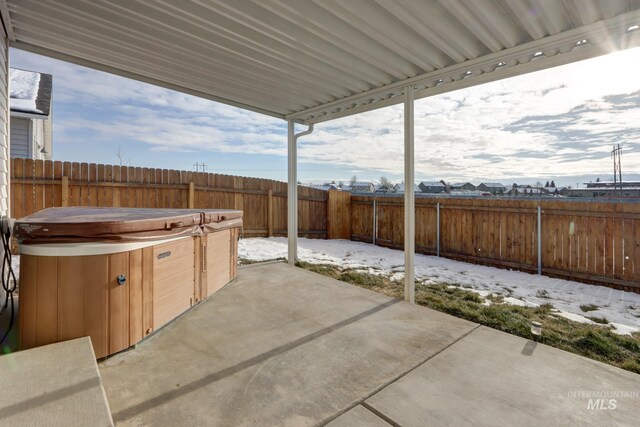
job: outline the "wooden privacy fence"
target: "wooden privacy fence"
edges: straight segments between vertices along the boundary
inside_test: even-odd
[[[416,198],[416,252],[435,255],[496,266],[507,267],[568,279],[600,284],[640,293],[640,203],[610,203],[598,201],[548,200],[512,200],[488,198],[420,198]],[[403,199],[398,197],[380,197],[353,195],[350,199],[350,239],[399,249],[403,247],[404,232],[403,217]],[[538,240],[538,219],[541,225]]]
[[[640,203],[610,203],[598,201],[548,200],[520,200],[489,198],[416,198],[416,252],[511,268],[640,292]],[[271,180],[173,170],[39,160],[11,159],[11,216],[19,218],[48,207],[71,206],[161,208],[207,208],[240,209],[244,211],[244,235],[248,237],[287,236],[287,183]],[[404,237],[403,198],[397,197],[355,195],[345,192],[320,190],[299,186],[299,235],[306,237],[351,239],[401,249]]]
[[[287,236],[287,183],[272,180],[241,177],[208,173],[135,167],[22,159],[11,159],[11,215],[18,219],[45,208],[67,206],[156,208],[206,208],[239,209],[244,211],[244,235],[248,237]],[[299,234],[306,237],[327,238],[327,192],[299,186]]]

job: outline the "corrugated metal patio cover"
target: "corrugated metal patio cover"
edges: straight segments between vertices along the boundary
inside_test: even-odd
[[[583,59],[639,43],[640,0],[255,0],[145,0],[5,0],[1,0],[4,21],[10,16],[9,36],[13,46],[113,72],[256,111],[301,122],[317,122],[400,102],[404,85],[415,85],[417,98]]]

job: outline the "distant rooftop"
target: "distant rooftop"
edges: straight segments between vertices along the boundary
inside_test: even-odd
[[[10,108],[12,112],[49,116],[51,107],[52,81],[52,76],[47,74],[11,68],[10,71]]]

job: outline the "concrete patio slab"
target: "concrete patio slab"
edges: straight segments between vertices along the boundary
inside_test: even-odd
[[[399,425],[406,426],[443,425],[538,425],[551,426],[582,425],[636,425],[640,417],[640,375],[488,328],[480,327],[421,366],[367,400],[366,405]]]
[[[302,426],[330,421],[457,341],[478,326],[472,323],[359,288],[300,269],[280,263],[243,268],[234,282],[132,350],[117,355],[99,364],[115,422],[121,425],[257,425]]]
[[[113,425],[90,339],[86,337],[9,354],[0,357],[1,386],[0,391],[0,425],[16,427],[25,426],[109,426]]]
[[[387,422],[363,406],[362,405],[358,405],[327,424],[325,425],[328,427],[388,427],[393,425]]]

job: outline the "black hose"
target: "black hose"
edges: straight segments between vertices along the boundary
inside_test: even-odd
[[[10,305],[10,310],[11,310],[9,323],[5,333],[0,340],[0,345],[4,344],[14,324],[15,314],[14,293],[16,289],[16,280],[12,265],[12,257],[10,244],[11,238],[11,230],[9,226],[5,231],[0,232],[2,243],[3,253],[1,270],[0,271],[2,286],[5,292],[5,299],[0,312],[4,312]]]

